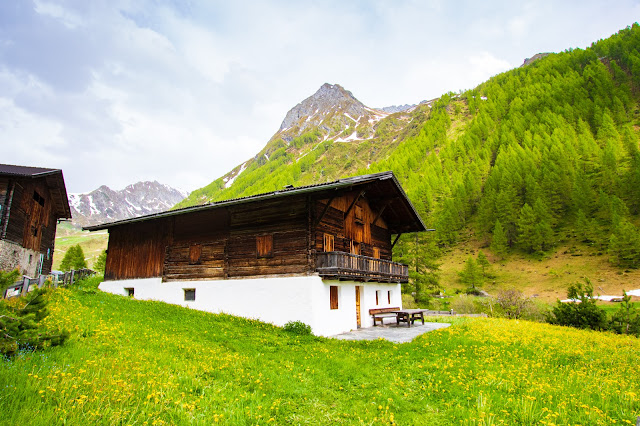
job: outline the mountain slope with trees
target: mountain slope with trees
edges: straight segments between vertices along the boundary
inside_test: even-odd
[[[213,201],[275,190],[288,184],[301,185],[326,181],[349,175],[393,170],[426,223],[438,232],[415,236],[403,236],[396,248],[396,256],[412,266],[413,281],[420,287],[437,287],[437,259],[440,251],[455,246],[471,232],[480,238],[496,257],[508,256],[514,251],[535,257],[549,252],[570,239],[595,247],[600,253],[609,255],[612,263],[621,268],[640,268],[640,151],[638,147],[640,70],[640,27],[635,24],[604,40],[600,40],[587,49],[572,49],[543,57],[528,65],[497,75],[474,89],[460,94],[450,93],[431,103],[381,119],[373,129],[375,137],[365,141],[335,142],[318,128],[305,128],[306,133],[289,141],[270,142],[271,156],[258,155],[240,174],[239,167],[231,186],[219,179],[198,192],[199,201]],[[195,204],[193,197],[182,205]]]

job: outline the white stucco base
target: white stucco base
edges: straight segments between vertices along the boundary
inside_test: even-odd
[[[144,300],[157,300],[215,313],[225,313],[259,320],[281,326],[290,321],[299,320],[311,326],[314,334],[324,336],[334,335],[357,328],[356,311],[356,287],[360,293],[361,301],[361,327],[373,327],[373,321],[368,313],[369,309],[394,306],[402,307],[401,288],[400,284],[375,283],[324,280],[317,276],[310,276],[234,279],[228,280],[161,282],[161,278],[109,281],[102,282],[99,288],[103,291],[126,296],[132,287],[134,294],[134,298]],[[338,286],[338,309],[330,309],[330,286]],[[185,289],[195,289],[195,301],[185,301]],[[379,291],[378,298],[379,305],[376,305],[376,291]],[[390,291],[391,304],[388,299]]]

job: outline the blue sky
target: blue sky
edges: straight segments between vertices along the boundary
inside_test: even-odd
[[[583,48],[639,20],[640,1],[400,1],[194,1],[130,0],[58,1],[0,0],[0,129],[1,163],[63,168],[68,192],[86,192],[105,184],[116,190],[140,180],[156,180],[188,191],[202,187],[257,153],[277,130],[287,111],[327,82],[342,85],[368,106],[375,107],[417,102],[477,85],[491,76],[520,65],[525,58],[540,52],[557,52],[572,47]]]

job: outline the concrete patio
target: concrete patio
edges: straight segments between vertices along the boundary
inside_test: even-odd
[[[401,325],[391,324],[366,328],[362,328],[345,333],[339,334],[331,337],[342,340],[375,340],[380,338],[397,343],[404,343],[412,341],[416,337],[427,332],[448,327],[452,324],[446,323],[425,322],[425,324],[417,323],[408,328],[405,323]]]

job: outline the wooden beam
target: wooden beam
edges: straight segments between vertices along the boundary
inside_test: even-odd
[[[391,202],[390,200],[383,205],[381,209],[376,216],[372,222],[371,225],[375,225],[375,224],[381,216],[386,208]]]
[[[344,217],[347,217],[350,212],[353,208],[359,199],[364,196],[365,192],[364,190],[359,193],[359,194],[353,201],[347,210],[344,214]]]
[[[402,234],[403,233],[398,233],[391,247],[393,248],[398,241],[400,237]]]
[[[329,200],[326,205],[324,209],[318,219],[315,221],[314,228],[319,224],[328,210],[333,200],[335,199],[336,195],[333,195]]]

